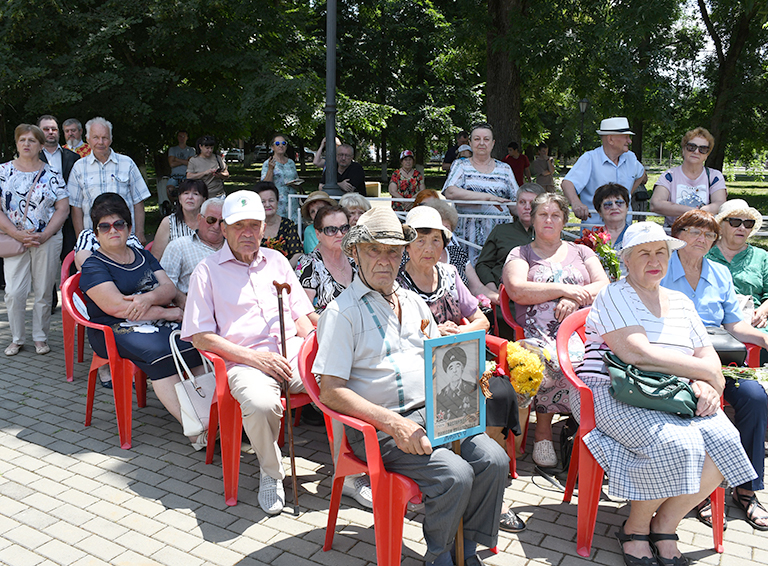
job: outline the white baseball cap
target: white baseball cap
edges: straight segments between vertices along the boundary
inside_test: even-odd
[[[222,217],[228,226],[243,220],[250,220],[265,221],[265,211],[259,194],[252,191],[244,190],[239,190],[227,196],[224,202],[222,210]]]

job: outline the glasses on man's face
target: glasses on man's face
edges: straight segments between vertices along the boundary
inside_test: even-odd
[[[740,227],[743,224],[745,228],[749,229],[753,228],[756,222],[754,219],[744,219],[732,217],[728,217],[727,220],[731,227],[736,228]]]
[[[283,146],[287,145],[287,142],[285,141],[275,141],[274,144],[276,146]]]
[[[614,207],[614,205],[618,208],[624,207],[623,206],[627,203],[622,199],[618,199],[614,200],[604,200],[602,204],[603,208],[609,209]]]
[[[718,236],[715,232],[707,231],[706,232],[700,229],[696,228],[683,228],[682,230],[686,232],[695,239],[697,239],[703,235],[705,239],[712,242],[716,240]]]
[[[690,142],[685,145],[686,150],[692,153],[697,151],[701,154],[707,154],[711,148],[707,145],[698,145]]]
[[[334,236],[338,233],[345,235],[350,229],[350,224],[346,224],[341,226],[327,226],[322,229],[322,231],[325,235],[330,237]]]
[[[116,231],[122,231],[127,228],[127,224],[125,220],[118,220],[112,223],[99,223],[97,227],[100,233],[105,234],[109,233],[113,227]]]
[[[212,225],[218,223],[220,223],[219,224],[223,222],[223,219],[211,216],[204,217],[207,224]]]

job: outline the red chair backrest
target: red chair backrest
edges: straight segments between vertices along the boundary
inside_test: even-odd
[[[508,294],[503,284],[499,288],[499,301],[504,321],[515,331],[515,340],[521,340],[525,338],[524,331],[522,327],[516,322],[514,315],[511,310],[511,302]]]
[[[151,252],[152,248],[153,248],[154,240],[148,242],[145,247],[146,250]]]
[[[75,258],[75,250],[71,250],[65,257],[62,263],[61,272],[61,277],[60,281],[62,285],[70,276],[70,270]]]
[[[585,341],[585,320],[591,309],[583,308],[569,315],[561,324],[557,332],[556,341],[557,354],[560,367],[566,377],[579,393],[581,402],[581,411],[580,424],[586,432],[595,427],[594,412],[594,404],[592,392],[575,374],[569,354],[568,342],[574,333],[578,333],[582,340]]]
[[[79,286],[81,273],[77,273],[62,282],[61,290],[62,300],[62,306],[75,321],[78,324],[98,329],[103,329],[102,325],[95,324],[86,319],[80,311],[75,305],[73,297],[76,294],[84,302],[84,295]]]

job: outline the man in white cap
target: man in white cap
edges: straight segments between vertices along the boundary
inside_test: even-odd
[[[597,224],[601,222],[598,213],[589,214],[595,192],[601,186],[610,182],[619,184],[625,187],[631,196],[647,177],[644,168],[630,149],[632,132],[626,117],[613,117],[601,121],[600,129],[596,131],[601,138],[601,146],[582,155],[564,178],[561,184],[563,192],[570,202],[575,215],[590,224]],[[627,215],[628,222],[631,222],[631,215]],[[629,207],[629,202],[623,205]]]
[[[452,565],[451,551],[459,523],[463,517],[465,563],[469,566],[483,565],[476,552],[477,543],[493,548],[496,544],[509,459],[500,445],[483,433],[463,439],[460,456],[446,446],[432,447],[426,433],[424,339],[440,337],[440,332],[427,304],[413,292],[399,287],[395,282],[405,245],[415,240],[417,232],[409,226],[401,225],[391,207],[374,207],[363,215],[342,241],[343,252],[355,259],[359,269],[357,277],[324,311],[318,323],[318,353],[311,372],[321,376],[321,399],[330,408],[366,421],[377,428],[383,463],[387,469],[413,479],[422,491],[425,510],[423,525],[427,565]],[[366,455],[362,433],[347,427],[346,435],[355,454],[365,461]]]
[[[226,197],[222,211],[222,231],[226,240],[221,249],[201,261],[195,269],[190,279],[182,329],[182,335],[199,349],[214,352],[226,360],[229,386],[233,397],[240,403],[244,427],[260,465],[259,504],[267,514],[277,514],[283,509],[285,498],[282,482],[285,476],[277,441],[282,413],[280,384],[287,381],[291,392],[300,392],[303,388],[298,372],[298,352],[304,338],[314,329],[307,315],[314,310],[288,261],[280,252],[259,248],[265,226],[265,212],[259,195],[251,191],[238,191]],[[277,294],[273,281],[288,283],[293,291],[286,298],[285,332],[287,359],[281,355],[281,340]]]

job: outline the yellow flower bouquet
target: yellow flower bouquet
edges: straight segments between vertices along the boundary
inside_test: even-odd
[[[517,342],[509,342],[507,349],[507,360],[509,368],[510,381],[518,396],[518,408],[527,408],[540,388],[544,376],[545,362],[549,357],[544,349],[528,341],[522,340]]]

